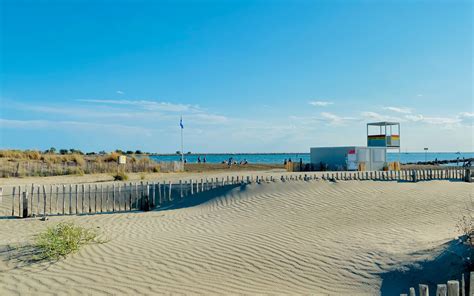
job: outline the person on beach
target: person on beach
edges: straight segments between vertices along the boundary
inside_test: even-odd
[[[286,167],[287,163],[287,159],[285,157],[283,165],[284,164]]]
[[[200,163],[201,163],[200,155],[199,157],[198,155],[197,162]]]
[[[206,163],[206,157],[204,155],[203,159],[203,163]]]

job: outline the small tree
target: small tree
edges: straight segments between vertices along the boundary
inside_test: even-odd
[[[59,152],[61,155],[65,155],[68,154],[68,150],[66,149],[60,149]]]

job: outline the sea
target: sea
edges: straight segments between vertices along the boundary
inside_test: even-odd
[[[286,160],[299,161],[301,158],[303,162],[308,163],[310,160],[310,153],[248,153],[222,154],[188,154],[183,156],[189,164],[198,162],[198,156],[202,161],[205,157],[207,163],[220,163],[224,161],[228,161],[230,157],[234,161],[240,162],[245,160],[249,163],[264,164],[282,164],[286,158]],[[387,157],[389,161],[399,161],[402,163],[413,163],[426,161],[443,160],[450,160],[468,158],[474,158],[474,152],[426,152],[403,152],[399,153],[388,153]],[[181,161],[181,155],[175,154],[164,154],[162,155],[153,155],[149,157],[157,162],[166,161]],[[462,165],[461,161],[458,165]]]

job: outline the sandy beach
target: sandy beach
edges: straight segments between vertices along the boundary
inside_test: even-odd
[[[45,223],[36,219],[14,220],[0,220],[0,294],[118,294],[272,294],[377,295],[384,291],[383,295],[396,295],[397,291],[390,288],[390,274],[416,263],[434,260],[457,235],[455,225],[466,203],[470,201],[473,190],[471,183],[440,181],[412,183],[357,181],[330,182],[320,181],[254,184],[229,190],[211,198],[207,197],[196,205],[161,211],[62,217],[53,217]],[[77,253],[57,263],[28,264],[18,259],[8,247],[27,243],[40,231],[61,221],[69,221],[99,230],[108,242],[85,247]]]

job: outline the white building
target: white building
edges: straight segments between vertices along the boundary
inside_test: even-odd
[[[387,149],[398,149],[400,152],[400,124],[396,122],[376,122],[367,124],[367,147],[354,146],[332,147],[316,147],[310,149],[311,162],[313,169],[320,170],[382,170],[388,164],[387,157]]]
[[[316,170],[382,170],[387,161],[386,156],[386,148],[382,147],[368,147],[346,146],[344,147],[316,147],[310,149],[311,163]]]

